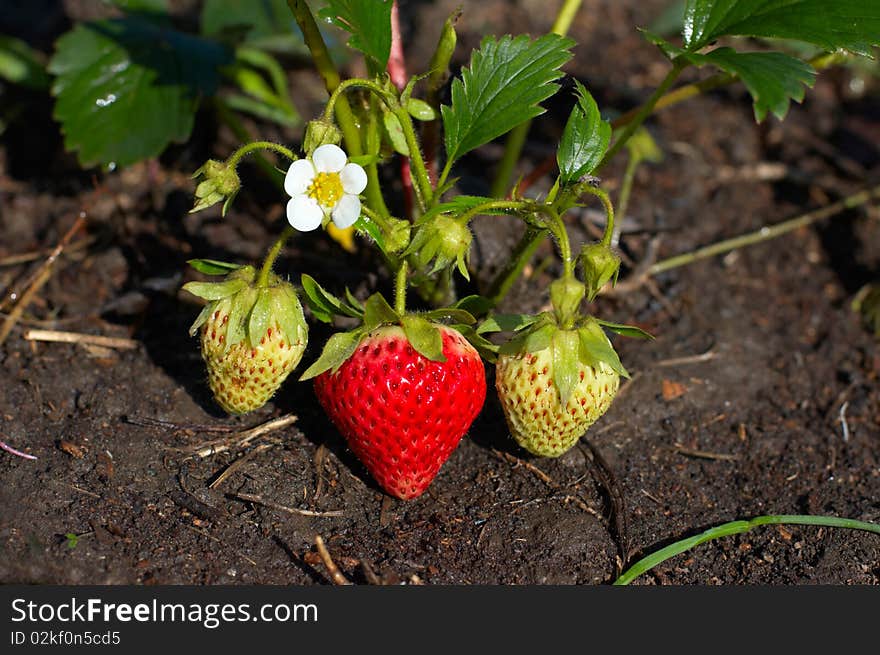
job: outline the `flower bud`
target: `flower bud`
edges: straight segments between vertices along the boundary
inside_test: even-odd
[[[190,213],[200,211],[221,201],[225,200],[223,211],[224,216],[231,201],[240,189],[240,180],[234,167],[225,162],[214,160],[209,160],[193,174],[193,178],[202,178],[195,189],[195,197],[196,201]]]
[[[430,275],[455,263],[459,271],[468,280],[469,274],[467,267],[473,236],[467,226],[462,224],[453,217],[441,214],[433,218],[427,223],[419,227],[406,253],[414,255],[414,264],[421,269],[426,269],[433,260],[433,266],[426,272]]]
[[[585,286],[571,275],[553,281],[550,286],[550,299],[556,314],[559,325],[564,329],[569,329],[578,313],[581,302],[585,295]]]
[[[587,295],[589,300],[593,300],[603,286],[611,280],[616,281],[620,263],[619,257],[612,251],[610,247],[600,242],[595,242],[584,247],[581,251],[580,258],[584,274],[584,278],[587,288]]]
[[[329,144],[338,145],[342,142],[342,135],[338,127],[332,122],[322,119],[316,119],[308,122],[306,127],[303,142],[303,149],[307,154],[311,154],[314,150],[320,146]]]

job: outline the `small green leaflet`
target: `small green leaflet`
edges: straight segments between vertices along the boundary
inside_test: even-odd
[[[511,332],[521,330],[533,324],[544,317],[540,315],[512,314],[492,314],[475,329],[478,334],[484,334],[490,332]]]
[[[434,361],[445,362],[446,358],[443,354],[443,341],[438,327],[425,319],[414,315],[405,315],[399,320],[408,341],[417,352],[428,359]]]
[[[812,87],[815,81],[816,72],[809,64],[788,55],[778,52],[738,52],[730,48],[724,47],[713,50],[707,54],[685,54],[684,57],[696,65],[711,64],[729,73],[738,75],[752,96],[756,122],[761,122],[770,111],[781,120],[787,113],[792,99],[802,103],[806,87]]]
[[[329,323],[334,315],[339,315],[357,318],[363,314],[362,308],[342,300],[324,289],[316,280],[307,274],[302,274],[301,279],[301,285],[308,305],[316,319]]]
[[[373,293],[366,301],[364,305],[363,323],[365,330],[371,330],[383,324],[391,324],[399,322],[400,317],[380,293]]]
[[[446,155],[449,161],[455,161],[466,153],[504,134],[521,123],[542,114],[545,110],[538,104],[558,91],[558,84],[553,83],[563,75],[559,68],[572,57],[573,40],[553,34],[549,34],[532,41],[526,34],[515,37],[505,35],[499,39],[489,36],[484,38],[479,49],[473,53],[470,66],[462,70],[461,77],[452,82],[451,105],[441,107],[445,136]]]
[[[585,87],[575,79],[577,103],[570,115],[564,129],[557,152],[557,159],[562,184],[569,184],[592,172],[602,159],[608,147],[611,135],[611,125],[602,119],[597,104]]]
[[[348,46],[361,52],[365,55],[375,75],[385,70],[389,58],[391,45],[391,18],[392,0],[327,0],[327,6],[320,10],[319,16],[336,26],[350,33],[351,37],[348,42]]]
[[[648,339],[654,339],[653,335],[636,326],[614,323],[593,317],[592,321],[617,334],[631,338]]]
[[[335,333],[329,338],[320,356],[302,375],[299,379],[303,381],[313,378],[328,370],[335,372],[354,352],[365,335],[364,330],[354,330],[356,331]]]
[[[230,272],[241,268],[241,265],[209,259],[194,259],[186,261],[193,269],[207,275],[224,275]]]
[[[807,42],[829,51],[844,49],[858,54],[869,55],[871,46],[880,44],[880,4],[875,0],[688,0],[685,4],[683,36],[685,47],[693,53],[724,35],[782,38]]]
[[[225,280],[221,282],[201,282],[197,281],[186,283],[182,288],[196,296],[206,300],[217,300],[231,296],[247,286],[247,281],[243,279],[236,279],[235,278]]]
[[[600,362],[607,364],[618,374],[626,378],[631,377],[623,366],[616,352],[598,322],[591,321],[577,330],[580,342],[580,358],[583,362],[593,366]]]
[[[213,94],[218,84],[218,68],[231,62],[230,53],[221,45],[182,33],[142,18],[130,17],[80,24],[59,39],[56,52],[49,64],[49,72],[57,77],[51,89],[56,101],[53,115],[61,123],[67,150],[76,150],[82,166],[114,163],[121,167],[159,154],[172,142],[182,142],[189,137],[200,96]]]

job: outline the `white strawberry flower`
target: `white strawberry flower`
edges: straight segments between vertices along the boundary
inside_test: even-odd
[[[367,176],[362,166],[348,161],[346,153],[337,145],[325,144],[315,149],[311,158],[294,161],[286,174],[284,188],[291,198],[287,205],[287,219],[296,230],[310,231],[319,227],[327,216],[338,228],[343,229],[352,226],[360,216],[361,204],[358,196],[367,186]]]

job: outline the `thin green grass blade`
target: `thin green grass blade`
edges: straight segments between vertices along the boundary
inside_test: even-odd
[[[623,573],[614,581],[613,585],[627,585],[640,575],[646,572],[670,558],[683,553],[703,543],[723,537],[744,533],[757,526],[786,524],[795,525],[807,525],[843,528],[866,531],[880,535],[880,525],[851,519],[825,516],[799,515],[764,515],[748,520],[733,521],[711,528],[700,534],[673,543],[641,559]]]

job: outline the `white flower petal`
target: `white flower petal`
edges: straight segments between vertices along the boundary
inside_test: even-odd
[[[287,218],[292,227],[300,231],[311,231],[317,228],[321,225],[324,215],[323,211],[314,199],[305,195],[296,195],[287,203]]]
[[[288,195],[293,196],[304,194],[311,183],[315,175],[315,171],[314,167],[310,161],[306,159],[300,159],[293,162],[287,172],[285,177],[284,188]]]
[[[344,194],[332,211],[331,216],[334,223],[338,228],[343,229],[347,228],[354,224],[359,218],[361,211],[361,203],[359,199],[356,195]]]
[[[353,163],[349,163],[344,166],[340,173],[340,179],[345,193],[357,195],[361,193],[365,188],[367,184],[367,176],[365,171],[360,165]]]
[[[312,161],[317,172],[340,172],[346,164],[347,160],[347,155],[340,147],[332,144],[325,144],[315,149],[312,156]]]

